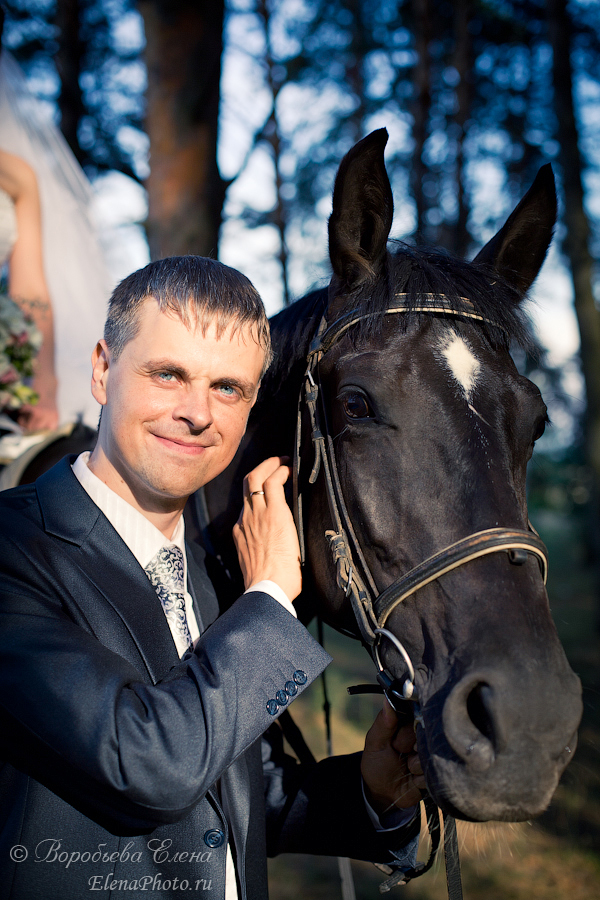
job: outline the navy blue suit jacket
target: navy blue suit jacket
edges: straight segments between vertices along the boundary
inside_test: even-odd
[[[266,854],[283,851],[314,852],[390,862],[389,836],[375,833],[362,804],[358,756],[340,757],[303,767],[283,755],[279,740],[260,741],[274,719],[266,705],[296,673],[299,693],[328,665],[329,657],[300,623],[267,594],[247,593],[221,616],[199,547],[188,550],[189,573],[202,635],[193,653],[180,661],[156,593],[135,558],[75,478],[66,458],[33,484],[0,494],[0,760],[0,899],[5,900],[77,900],[95,890],[119,897],[124,890],[147,890],[155,898],[181,897],[181,889],[198,893],[210,889],[213,900],[224,897],[226,844],[230,841],[236,860],[241,900],[266,898]],[[394,843],[402,845],[416,833],[416,823],[395,834]]]

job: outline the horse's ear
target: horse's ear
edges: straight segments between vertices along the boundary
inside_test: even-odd
[[[393,218],[393,197],[384,162],[384,151],[388,138],[387,130],[383,128],[373,132],[354,146],[342,160],[335,182],[333,197],[333,209],[329,222],[329,252],[334,273],[340,281],[343,292],[349,292],[360,286],[365,280],[378,275],[386,250],[387,241]]]
[[[521,296],[525,294],[535,279],[542,265],[552,238],[557,212],[557,204],[555,182],[551,166],[547,164],[540,169],[533,184],[498,233],[482,248],[473,261],[489,268],[500,275],[517,289]]]

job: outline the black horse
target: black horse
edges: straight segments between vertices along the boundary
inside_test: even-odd
[[[298,605],[305,620],[317,611],[333,627],[361,638],[375,655],[388,696],[411,696],[416,700],[417,740],[429,791],[444,812],[469,820],[525,820],[545,809],[573,752],[582,708],[580,684],[566,661],[550,613],[544,583],[545,551],[529,527],[526,503],[526,465],[548,418],[538,387],[519,374],[509,354],[510,341],[526,345],[529,337],[519,306],[544,261],[556,219],[556,198],[552,170],[546,165],[507,222],[471,263],[400,245],[393,256],[385,249],[394,211],[383,155],[388,133],[381,129],[358,143],[342,161],[335,186],[329,233],[333,277],[328,289],[307,296],[272,319],[275,361],[265,380],[243,444],[232,466],[205,490],[208,531],[226,567],[236,567],[230,533],[241,504],[243,475],[268,455],[296,456],[298,510],[305,549],[304,590]]]

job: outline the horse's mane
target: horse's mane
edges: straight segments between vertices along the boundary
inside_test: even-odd
[[[368,316],[350,330],[349,337],[358,344],[376,337],[383,327],[384,313],[390,307],[398,304],[398,294],[402,294],[402,304],[407,306],[408,315],[396,316],[399,330],[405,330],[412,316],[421,314],[410,311],[422,304],[424,295],[437,295],[443,305],[456,308],[465,307],[464,299],[468,298],[474,311],[488,321],[479,324],[490,347],[507,349],[512,342],[531,352],[535,344],[528,321],[519,306],[523,298],[516,289],[487,267],[461,260],[436,250],[415,248],[401,242],[395,242],[396,252],[387,254],[383,272],[378,278],[366,281],[346,299],[345,311],[357,311]],[[265,380],[275,388],[284,382],[296,365],[305,360],[310,341],[327,306],[327,289],[321,289],[302,298],[271,319],[274,350],[274,361]],[[452,326],[461,329],[461,320],[453,318]]]
[[[301,364],[304,368],[309,343],[327,306],[327,289],[323,288],[312,292],[297,301],[270,319],[273,353],[273,361],[263,380],[263,385],[258,399],[276,393],[280,386],[285,383],[295,365]]]

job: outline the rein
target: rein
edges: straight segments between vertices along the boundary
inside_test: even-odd
[[[390,615],[399,604],[422,588],[449,572],[474,560],[493,553],[506,552],[512,564],[523,565],[530,554],[537,557],[545,583],[548,564],[546,547],[530,525],[531,531],[498,527],[476,532],[442,549],[426,559],[380,592],[371,573],[348,513],[341,486],[332,437],[329,430],[321,386],[319,364],[324,355],[357,323],[374,316],[414,313],[445,316],[478,321],[497,328],[502,326],[476,312],[468,299],[460,298],[464,306],[445,305],[439,295],[423,294],[419,305],[414,306],[402,301],[380,313],[361,314],[357,309],[342,316],[329,327],[324,316],[310,345],[304,382],[299,395],[293,472],[294,482],[294,514],[300,543],[301,563],[305,564],[305,545],[300,470],[303,410],[305,404],[309,414],[314,458],[309,484],[314,484],[322,470],[333,529],[325,531],[336,572],[336,583],[350,601],[361,639],[369,649],[376,665],[379,688],[398,712],[409,699],[414,705],[415,721],[422,721],[413,665],[400,640],[385,626]],[[451,899],[461,897],[455,824],[452,817],[444,815],[446,856],[455,857],[452,880],[447,866],[448,887]],[[384,637],[394,644],[406,664],[408,676],[402,683],[383,667],[380,656],[381,641]],[[408,872],[398,872],[380,887],[388,891],[393,884],[402,883],[421,874],[431,866],[439,838],[439,824],[437,842],[432,840],[432,851],[428,863]],[[433,814],[427,809],[428,823]],[[458,880],[458,888],[450,886]],[[408,296],[398,293],[397,299]]]

